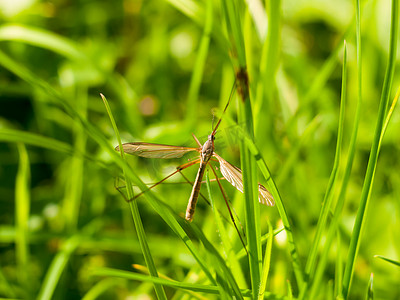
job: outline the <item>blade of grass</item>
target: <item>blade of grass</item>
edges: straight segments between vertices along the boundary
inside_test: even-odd
[[[381,259],[397,266],[400,267],[400,262],[393,260],[390,259],[382,256],[380,255],[376,255],[373,257],[378,258],[380,258]]]
[[[289,251],[291,255],[292,259],[292,263],[298,285],[301,286],[304,284],[304,275],[299,256],[293,236],[291,227],[287,213],[274,180],[271,175],[263,157],[256,144],[250,139],[245,131],[239,126],[237,132],[244,141],[247,148],[255,159],[259,168],[265,179],[267,181],[268,189],[274,197],[275,203],[283,223],[286,232],[289,245]],[[225,115],[225,119],[231,124],[236,124],[229,116]]]
[[[323,201],[317,225],[316,233],[311,248],[305,270],[307,280],[301,295],[300,299],[303,298],[307,291],[308,287],[312,281],[315,273],[318,252],[320,245],[323,233],[325,230],[328,217],[330,213],[333,199],[333,192],[336,185],[339,167],[341,159],[344,121],[345,119],[345,112],[347,89],[347,52],[346,43],[344,43],[343,56],[341,97],[338,130],[336,148],[334,161],[326,192]],[[312,294],[310,297],[313,298]]]
[[[392,0],[391,17],[390,41],[388,63],[379,107],[378,116],[374,137],[371,148],[368,164],[361,195],[360,204],[358,209],[351,239],[343,281],[343,295],[346,300],[350,289],[356,258],[358,254],[362,233],[365,222],[365,216],[368,206],[368,202],[372,188],[378,158],[380,139],[383,127],[383,124],[388,105],[389,97],[394,74],[397,46],[398,20],[398,0]]]
[[[286,232],[289,245],[289,251],[291,255],[292,259],[292,263],[294,271],[298,286],[301,288],[304,283],[304,275],[299,256],[294,239],[291,227],[287,213],[280,195],[276,185],[270,173],[267,165],[260,152],[258,148],[251,139],[244,135],[245,145],[250,151],[253,156],[256,160],[258,166],[266,181],[267,181],[268,189],[274,197],[275,203],[277,208]]]
[[[342,299],[341,290],[342,285],[343,281],[343,263],[341,247],[342,243],[342,239],[341,237],[340,230],[337,230],[336,239],[337,243],[336,241],[337,252],[335,264],[335,293],[336,299]],[[316,279],[315,282],[319,282]]]
[[[16,24],[5,24],[0,27],[0,41],[10,40],[14,41],[23,42],[35,46],[44,48],[74,60],[85,60],[85,56],[79,48],[70,40],[45,30],[36,28],[31,26]]]
[[[67,264],[71,256],[76,249],[87,237],[93,235],[93,232],[97,231],[99,226],[99,220],[94,219],[94,220],[85,226],[81,231],[82,235],[75,234],[70,237],[62,242],[60,249],[53,259],[46,273],[45,277],[42,282],[42,284],[37,297],[35,298],[42,300],[53,299],[54,291]]]
[[[319,284],[319,281],[322,277],[326,264],[322,261],[326,261],[330,248],[335,236],[339,232],[338,228],[340,220],[341,213],[343,209],[347,188],[349,181],[353,164],[356,149],[356,145],[362,105],[362,72],[361,29],[361,9],[359,0],[356,0],[356,29],[357,51],[357,98],[356,111],[349,145],[348,156],[343,177],[339,195],[330,226],[323,251],[322,250],[321,259],[322,263],[318,265],[313,285],[318,288]],[[341,288],[337,292],[337,297],[341,298],[342,296]],[[341,272],[342,268],[340,264],[340,271],[338,267],[336,272]],[[342,275],[336,277],[340,278],[340,282],[342,282]]]
[[[129,204],[132,216],[139,241],[145,261],[150,273],[152,277],[157,277],[158,273],[149,247],[137,204],[137,201],[129,201]],[[119,149],[121,149],[121,157],[125,160],[125,155],[123,150],[121,138],[110,108],[108,102],[104,96],[105,95],[100,94],[105,106],[110,119],[119,144]],[[127,187],[128,198],[132,199],[134,195],[132,185],[130,178],[126,176],[126,168],[129,168],[127,163],[126,166],[123,170],[126,183]],[[154,288],[158,299],[167,299],[163,286],[155,283]]]
[[[67,180],[66,185],[63,202],[63,215],[65,216],[65,220],[67,231],[71,233],[74,232],[78,229],[78,221],[83,189],[84,167],[85,162],[81,154],[85,154],[87,137],[84,131],[79,123],[75,123],[73,127],[74,135],[74,154],[70,159],[69,169],[70,175]],[[87,114],[87,101],[86,88],[83,93],[79,93],[79,99],[77,102],[78,109],[85,118]]]
[[[106,292],[113,287],[116,286],[122,285],[122,282],[119,280],[114,279],[116,278],[110,277],[112,278],[108,278],[98,281],[82,298],[82,300],[92,300],[99,299],[102,294]]]
[[[208,174],[206,172],[206,185],[208,194],[208,198],[210,201],[213,209],[216,225],[222,245],[227,256],[227,262],[228,262],[237,282],[239,286],[246,287],[246,282],[243,275],[243,272],[233,249],[232,244],[223,224],[222,219],[218,210],[215,205],[214,198],[212,195],[210,181]]]
[[[370,278],[368,284],[366,295],[365,299],[368,300],[372,300],[374,299],[373,286],[373,273],[371,273]]]
[[[216,273],[216,280],[226,293],[231,296],[239,299],[243,299],[243,296],[235,279],[230,268],[227,266],[226,261],[218,252],[214,246],[208,240],[201,231],[196,224],[192,224],[191,228],[196,235],[201,241],[206,249]]]
[[[30,211],[30,163],[28,154],[25,145],[21,143],[17,143],[17,145],[19,156],[19,165],[16,178],[15,191],[15,208],[16,230],[16,237],[15,241],[16,253],[16,257],[18,269],[18,279],[21,285],[25,290],[27,296],[31,291],[30,281],[28,276],[29,272],[28,261],[29,263],[29,248],[28,227],[28,223]]]
[[[245,201],[245,221],[249,256],[249,260],[251,283],[251,287],[253,294],[253,299],[257,298],[261,275],[261,247],[260,216],[257,193],[257,174],[255,166],[255,160],[246,147],[243,139],[240,143],[240,156],[243,175],[243,182]],[[249,87],[242,24],[239,11],[239,3],[234,1],[223,1],[223,5],[228,33],[232,38],[233,48],[237,58],[237,63],[233,62],[238,70],[236,74],[236,82],[238,86],[238,92],[240,99],[238,118],[240,124],[245,124],[245,131],[250,137],[254,138],[253,118],[249,91]]]
[[[173,288],[191,290],[189,291],[200,292],[210,294],[219,294],[219,289],[217,286],[203,285],[189,283],[185,283],[172,280],[165,279],[157,277],[154,277],[132,272],[112,269],[110,268],[98,268],[92,272],[93,275],[100,276],[109,276],[118,277],[126,279],[133,280],[153,282],[153,283],[171,287]],[[250,293],[248,290],[242,290],[243,294],[248,297]]]
[[[398,87],[397,91],[391,106],[386,116],[385,122],[383,126],[382,132],[380,137],[378,149],[380,149],[383,139],[387,129],[389,123],[395,108],[398,102],[398,100],[400,96],[400,87]]]
[[[242,248],[241,250],[237,252],[236,257],[237,255],[237,259],[239,259],[247,255],[246,250]],[[261,237],[261,243],[262,245],[266,243],[269,240],[270,234],[269,232]],[[277,229],[272,232],[273,236],[274,237],[281,232],[284,231],[284,228],[279,228],[281,229]]]
[[[53,299],[54,291],[60,278],[71,255],[75,250],[78,246],[80,241],[80,236],[74,235],[63,243],[61,250],[57,253],[48,269],[40,290],[38,294],[37,299],[42,300]]]
[[[67,154],[72,155],[74,152],[73,148],[68,144],[54,139],[42,136],[32,133],[13,129],[1,128],[0,131],[0,141],[7,142],[19,142],[56,151],[59,151]]]
[[[266,247],[264,255],[264,264],[263,264],[261,280],[260,287],[258,294],[258,300],[260,300],[264,299],[264,297],[268,275],[270,268],[271,256],[272,251],[273,235],[272,233],[273,231],[271,223],[268,220],[268,228],[269,236]]]

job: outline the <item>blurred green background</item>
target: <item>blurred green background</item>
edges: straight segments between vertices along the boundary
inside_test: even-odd
[[[54,288],[53,299],[80,299],[100,283],[105,290],[99,294],[101,299],[151,299],[154,295],[151,283],[91,276],[90,270],[104,266],[133,271],[131,264],[145,265],[127,204],[114,187],[114,179],[122,173],[109,155],[87,131],[78,118],[86,120],[114,147],[117,141],[99,92],[107,97],[124,142],[137,141],[193,146],[192,132],[203,142],[212,129],[214,108],[224,108],[235,78],[234,53],[229,45],[219,0],[213,3],[213,25],[209,35],[204,35],[204,19],[207,1],[89,1],[6,1],[0,1],[0,130],[3,134],[0,146],[0,296],[7,298],[35,298],[43,293],[46,274],[57,257],[61,267]],[[269,11],[263,9],[263,1],[248,1],[242,4],[249,74],[252,94],[261,86],[265,94],[253,102],[255,139],[277,185],[291,221],[297,249],[304,266],[309,252],[334,159],[340,103],[343,39],[347,41],[348,61],[348,81],[343,158],[346,159],[357,99],[357,76],[355,36],[355,1],[282,1],[278,36],[274,42],[270,69],[264,70],[267,81],[259,73],[264,43],[267,39]],[[399,114],[395,111],[383,142],[350,295],[351,299],[364,298],[370,274],[374,272],[374,290],[376,299],[398,299],[400,295],[400,268],[373,257],[379,255],[400,260],[400,231]],[[363,1],[361,18],[363,59],[362,64],[362,108],[356,154],[340,224],[341,244],[332,246],[321,286],[320,300],[335,287],[335,265],[338,254],[345,260],[357,209],[373,136],[388,54],[390,19],[390,1]],[[183,279],[195,263],[186,247],[142,198],[138,198],[139,210],[158,271],[177,280]],[[277,236],[273,246],[271,271],[267,289],[277,295],[287,295],[287,279],[295,286],[286,238],[282,234]],[[187,160],[160,160],[129,157],[131,166],[144,182],[157,182]],[[216,143],[216,152],[235,165],[240,167],[237,128],[222,121]],[[183,214],[191,189],[178,175],[170,181],[179,183],[161,185],[156,190],[178,214]],[[194,222],[216,241],[211,208],[201,199]],[[277,229],[282,227],[276,208],[261,207],[262,233],[267,232],[267,219]],[[243,219],[243,196],[228,184],[223,183],[239,219]],[[229,219],[217,186],[212,185],[222,213]],[[228,110],[230,117],[235,118],[237,107],[236,97]],[[234,243],[240,250],[240,242],[232,226],[228,225]],[[195,166],[184,173],[193,180],[196,171]],[[393,91],[399,86],[399,77],[395,75]],[[173,297],[174,289],[167,289],[167,295]],[[344,168],[343,162],[339,170],[339,180]],[[201,50],[205,43],[208,47],[208,53]],[[207,53],[202,61],[198,53]],[[34,139],[22,133],[36,134]]]

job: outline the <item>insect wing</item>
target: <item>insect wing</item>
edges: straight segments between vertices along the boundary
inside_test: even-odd
[[[150,158],[159,158],[166,159],[175,158],[179,158],[186,154],[186,153],[195,151],[199,152],[199,149],[195,148],[175,146],[169,145],[157,144],[141,142],[134,142],[132,143],[127,143],[123,144],[123,151],[126,153],[143,157]],[[119,152],[119,145],[115,149]]]
[[[220,170],[225,179],[235,187],[241,192],[243,193],[243,189],[242,174],[241,170],[228,162],[215,153],[213,155],[217,158],[220,164]],[[273,197],[269,191],[262,185],[258,183],[258,189],[259,193],[258,198],[259,202],[264,205],[273,206],[275,202],[274,201]]]

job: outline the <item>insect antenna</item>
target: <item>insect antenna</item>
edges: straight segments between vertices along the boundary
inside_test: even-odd
[[[231,90],[231,92],[227,103],[222,113],[221,117],[218,121],[213,131],[212,130],[212,135],[215,135],[220,123],[222,119],[222,117],[225,113],[233,96],[236,89],[236,79]]]

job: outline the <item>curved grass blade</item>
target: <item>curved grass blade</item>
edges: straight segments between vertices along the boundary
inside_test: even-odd
[[[373,257],[378,258],[380,258],[381,259],[397,266],[400,267],[400,262],[398,261],[393,260],[380,255],[376,255]]]
[[[297,282],[301,288],[304,283],[304,275],[299,256],[293,236],[291,227],[287,213],[280,195],[275,183],[269,171],[268,167],[263,158],[262,155],[257,146],[248,136],[241,127],[238,127],[238,133],[244,141],[246,147],[250,152],[255,159],[260,170],[267,182],[268,188],[272,195],[275,200],[275,204],[277,208],[283,223],[287,236],[289,243],[289,251],[292,257],[292,262],[295,275]],[[235,123],[232,119],[225,115],[225,119],[231,124]]]
[[[20,283],[24,288],[27,294],[31,292],[31,288],[29,278],[29,236],[28,223],[30,211],[30,163],[28,154],[25,145],[18,142],[17,146],[19,154],[19,163],[15,186],[15,209],[16,231],[15,248],[16,246],[16,257],[18,269],[18,279]]]
[[[213,210],[216,224],[220,239],[224,249],[227,256],[227,261],[228,261],[233,274],[238,282],[238,285],[242,286],[246,286],[246,282],[244,278],[243,273],[238,260],[236,256],[230,239],[226,231],[220,214],[216,206],[215,207],[214,197],[212,196],[210,180],[207,172],[206,175],[206,185],[208,193],[208,197],[211,203]]]
[[[318,251],[320,246],[323,233],[325,230],[328,217],[331,211],[331,206],[333,199],[333,191],[337,182],[338,172],[341,158],[344,122],[345,118],[345,113],[347,89],[347,54],[346,43],[344,43],[343,56],[342,85],[338,130],[335,156],[333,166],[326,191],[323,201],[317,225],[317,228],[312,246],[310,251],[305,270],[306,275],[308,280],[307,281],[305,287],[302,292],[302,298],[314,276],[316,265]]]
[[[358,253],[361,240],[362,232],[365,222],[365,216],[368,206],[368,201],[371,193],[379,152],[380,138],[383,130],[385,114],[387,110],[394,73],[396,59],[399,15],[399,9],[398,0],[393,0],[391,10],[391,18],[390,41],[388,63],[379,107],[378,116],[374,137],[371,148],[368,164],[361,195],[360,204],[357,213],[350,244],[348,255],[343,281],[343,295],[346,300],[349,292],[354,271],[355,263]]]
[[[268,228],[269,238],[268,238],[266,247],[264,255],[264,261],[261,280],[260,287],[258,294],[258,300],[260,300],[264,299],[264,297],[268,275],[270,267],[271,257],[272,251],[273,235],[273,231],[271,223],[268,220]]]
[[[130,201],[129,204],[131,211],[132,216],[145,261],[151,275],[157,277],[158,275],[156,267],[153,259],[151,253],[147,240],[136,201]],[[119,144],[119,148],[123,151],[120,152],[123,159],[125,159],[124,152],[119,132],[112,114],[111,110],[105,97],[100,93],[106,108]],[[126,176],[126,170],[129,166],[127,165],[123,170],[127,186],[127,191],[129,199],[133,199],[133,191],[131,182],[129,177]],[[161,285],[155,284],[154,288],[158,298],[161,299],[167,299],[164,289]]]

